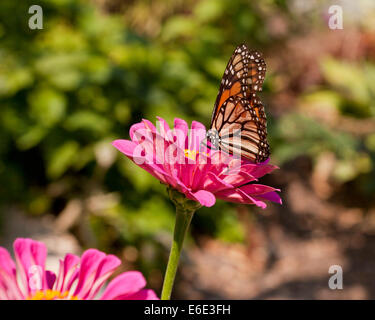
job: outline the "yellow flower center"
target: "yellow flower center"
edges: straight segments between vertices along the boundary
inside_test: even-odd
[[[185,157],[186,157],[192,160],[196,160],[196,157],[198,153],[199,155],[199,151],[187,149],[184,150]],[[207,156],[209,156],[209,153],[202,153],[205,154]]]
[[[68,297],[70,292],[66,291],[62,293],[60,291],[47,289],[46,291],[40,290],[36,292],[31,296],[28,297],[27,300],[78,300],[80,299],[76,296],[72,296]]]
[[[185,157],[189,158],[193,160],[195,160],[196,159],[197,151],[193,150],[185,149]]]

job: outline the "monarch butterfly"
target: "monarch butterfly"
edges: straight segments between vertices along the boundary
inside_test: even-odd
[[[257,51],[248,49],[247,45],[243,44],[236,48],[229,61],[223,75],[219,91],[212,114],[210,128],[207,133],[207,139],[215,149],[219,149],[231,154],[238,155],[257,163],[265,161],[269,156],[270,153],[267,138],[266,117],[263,105],[255,92],[261,91],[266,71],[266,64],[261,54]]]

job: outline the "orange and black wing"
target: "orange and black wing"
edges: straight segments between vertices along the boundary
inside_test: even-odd
[[[254,50],[249,50],[245,44],[242,44],[235,49],[228,63],[224,72],[212,115],[211,121],[211,125],[220,108],[227,99],[232,96],[250,99],[252,93],[262,90],[262,87],[265,76],[266,69],[266,65],[264,60],[259,52]]]
[[[226,100],[223,105],[214,121],[214,128],[219,132],[220,138],[220,149],[230,154],[238,155],[257,163],[262,162],[268,159],[270,153],[267,139],[266,118],[263,105],[257,97],[254,95],[250,101],[244,98],[236,97],[231,97]]]
[[[237,154],[252,161],[259,163],[265,161],[269,156],[269,146],[267,140],[267,125],[265,112],[262,103],[255,93],[260,90],[261,92],[266,70],[266,66],[261,54],[256,51],[251,51],[244,45],[237,47],[228,63],[223,76],[218,96],[216,100],[211,122],[211,129],[216,129],[220,137],[220,148],[225,151],[231,154]]]

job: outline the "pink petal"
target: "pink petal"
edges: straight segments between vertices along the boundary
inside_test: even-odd
[[[155,163],[163,167],[165,171],[169,173],[171,175],[169,170],[168,169],[169,165],[173,167],[175,163],[178,159],[174,157],[174,155],[178,156],[178,147],[174,144],[170,142],[164,137],[159,134],[155,134],[153,140],[154,148],[153,153],[154,151],[154,155]]]
[[[204,125],[199,122],[193,120],[192,124],[189,137],[189,145],[188,149],[191,151],[195,150],[199,152],[200,148],[200,145],[203,139],[205,139],[206,135],[206,129]]]
[[[146,281],[141,273],[137,271],[129,271],[121,274],[115,278],[110,282],[102,295],[101,300],[115,300],[120,298],[125,295],[133,294],[144,288],[146,284]]]
[[[277,166],[265,164],[264,165],[256,164],[245,164],[241,166],[241,170],[250,174],[256,178],[259,178],[269,173],[278,168]]]
[[[175,118],[174,123],[174,127],[175,143],[183,150],[187,148],[187,143],[188,127],[187,122],[183,120],[178,118]]]
[[[16,276],[16,267],[14,262],[9,253],[5,248],[1,247],[0,248],[0,270],[3,272],[5,272],[10,275]],[[1,272],[0,274],[1,276]]]
[[[65,260],[60,260],[59,272],[58,273],[57,279],[55,283],[55,289],[61,292],[69,291],[74,281],[77,279],[78,275],[80,258],[78,256],[71,254],[67,254],[64,259]]]
[[[133,157],[134,155],[134,149],[136,148],[137,144],[132,141],[120,139],[116,140],[115,139],[112,143],[113,146],[123,153],[129,157]]]
[[[153,132],[145,128],[139,128],[132,133],[133,136],[132,141],[137,145],[132,149],[129,150],[131,151],[125,155],[129,156],[138,164],[143,164],[145,159],[149,163],[157,163],[155,158],[157,155],[155,152],[155,138],[156,132]],[[161,139],[164,140],[163,136]]]
[[[282,200],[280,196],[275,192],[269,192],[271,193],[262,194],[258,196],[254,196],[255,199],[262,200],[262,199],[265,200],[271,201],[277,203],[282,204]]]
[[[134,162],[138,165],[140,165],[146,163],[154,163],[153,159],[152,154],[144,152],[144,147],[148,145],[147,143],[143,143],[142,145],[132,142],[134,141],[126,140],[119,139],[112,142],[112,145],[127,156]]]
[[[194,178],[193,172],[197,169],[198,162],[197,164],[198,157],[200,150],[200,145],[201,141],[205,138],[206,134],[206,130],[204,126],[199,122],[193,121],[192,126],[188,138],[188,145],[187,152],[191,153],[191,156],[187,157],[183,156],[183,161],[185,164],[180,169],[180,177],[183,182],[188,186],[192,186]]]
[[[211,172],[208,172],[207,176],[211,179],[209,179],[206,180],[205,187],[206,190],[210,190],[212,192],[219,192],[226,189],[233,189],[233,185],[232,185],[228,183]]]
[[[197,166],[193,164],[182,164],[179,169],[179,177],[181,180],[185,185],[190,187],[192,185],[192,181],[191,181],[193,177],[192,170]]]
[[[235,187],[254,181],[257,181],[258,179],[246,172],[242,171],[241,170],[238,174],[234,174],[222,175],[221,177],[225,182],[234,186]]]
[[[23,299],[24,296],[18,286],[16,274],[16,266],[8,251],[4,248],[0,246],[0,300],[16,300]]]
[[[98,292],[105,282],[115,270],[121,263],[120,259],[113,255],[107,255],[102,261],[98,268],[96,272],[94,283],[89,293],[85,295],[84,299],[86,299],[90,300],[94,298]]]
[[[141,166],[144,169],[156,178],[162,182],[166,184],[168,184],[172,186],[175,186],[176,184],[174,180],[170,175],[157,165],[146,164]]]
[[[46,246],[41,242],[35,241],[31,239],[17,238],[13,244],[16,260],[17,266],[19,269],[20,279],[22,286],[25,290],[25,295],[29,295],[37,290],[46,289],[45,268],[45,263],[47,252]],[[34,287],[40,285],[40,288]],[[30,280],[31,276],[33,278]]]
[[[255,205],[264,209],[266,208],[266,204],[262,201],[248,195],[244,192],[237,188],[238,189],[228,189],[220,192],[216,194],[217,197],[224,200],[237,203],[250,204],[255,204]]]
[[[175,181],[178,175],[181,179],[181,171],[185,166],[184,161],[185,163],[185,154],[183,150],[179,148],[176,144],[171,144],[166,148],[165,153],[165,159],[164,166],[163,166],[165,170],[171,178],[172,177]]]
[[[134,133],[141,130],[145,130],[146,128],[144,124],[144,123],[140,122],[142,123],[137,123],[132,125],[130,128],[129,133],[131,140],[133,140],[133,142],[136,138],[137,139],[134,134],[136,134]]]
[[[146,119],[142,119],[142,121],[147,129],[154,133],[158,132],[157,131],[155,126],[150,121]]]
[[[174,128],[177,129],[182,130],[184,133],[186,137],[188,133],[188,125],[186,121],[182,119],[178,118],[175,118],[174,121]]]
[[[192,184],[191,188],[194,190],[201,189],[203,189],[207,177],[207,173],[211,171],[212,172],[214,171],[212,166],[205,161],[207,160],[206,156],[202,155],[203,154],[198,154],[197,161],[198,163],[192,178]]]
[[[95,249],[87,249],[83,254],[81,258],[81,263],[79,271],[78,282],[77,286],[73,295],[83,298],[91,289],[94,283],[95,279],[95,274],[97,269],[102,261],[106,255],[102,252]]]
[[[216,200],[215,196],[210,192],[205,190],[200,190],[196,192],[191,192],[191,193],[194,197],[200,204],[204,206],[209,207],[213,206],[215,204]]]
[[[195,200],[194,196],[191,194],[190,189],[185,185],[183,181],[180,180],[178,176],[175,176],[176,183],[176,187],[175,188],[182,193],[186,194],[186,195],[190,194],[190,199]]]
[[[143,289],[133,294],[125,295],[123,298],[126,300],[159,300],[159,299],[153,290],[149,289]]]
[[[250,195],[261,195],[267,193],[276,191],[280,191],[280,189],[276,189],[272,187],[264,185],[258,184],[249,184],[241,187],[239,188],[247,194]]]
[[[158,121],[158,126],[159,130],[158,130],[161,136],[163,136],[166,140],[172,139],[173,134],[169,127],[168,123],[162,118],[161,117],[157,117]],[[169,140],[172,142],[173,142],[173,140]]]
[[[154,163],[157,161],[149,161],[144,157],[136,157],[134,159],[136,147],[140,146],[132,141],[119,139],[112,142],[113,145],[121,152],[128,156],[131,160],[144,169],[161,181],[165,183],[171,182],[169,179],[169,175],[159,166]]]
[[[56,279],[56,276],[54,272],[47,270],[46,271],[46,277],[47,289],[52,289]]]

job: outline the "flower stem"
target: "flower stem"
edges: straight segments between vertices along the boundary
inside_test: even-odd
[[[174,231],[174,235],[172,245],[170,252],[168,263],[164,279],[162,291],[161,296],[161,300],[170,300],[171,295],[176,274],[183,244],[189,226],[195,211],[179,205],[176,205],[176,219]]]

